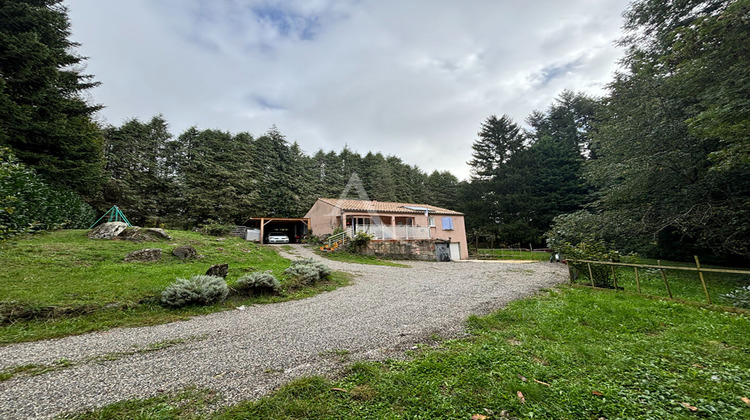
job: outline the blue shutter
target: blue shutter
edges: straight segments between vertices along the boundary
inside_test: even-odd
[[[452,217],[443,217],[442,220],[442,229],[445,230],[453,230],[453,222]]]

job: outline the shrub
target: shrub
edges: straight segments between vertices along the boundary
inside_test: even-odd
[[[228,287],[224,279],[220,277],[201,275],[197,275],[187,279],[179,278],[162,292],[161,297],[161,302],[167,306],[180,307],[191,305],[207,305],[219,302],[225,300],[228,294]]]
[[[313,267],[306,265],[298,265],[289,267],[284,273],[294,278],[302,285],[309,285],[314,283],[320,279],[320,275],[317,269]]]
[[[619,252],[610,248],[602,241],[595,241],[583,241],[574,245],[567,242],[557,244],[555,250],[563,254],[566,259],[572,259],[598,261],[613,262],[617,262],[621,261],[622,257]],[[590,283],[592,274],[595,287],[610,288],[614,288],[614,281],[611,275],[611,270],[610,266],[602,264],[590,264],[591,270],[591,275],[589,274],[588,265],[585,263],[573,263],[569,262],[572,268],[580,275],[588,279],[588,283]]]
[[[210,222],[202,226],[201,232],[207,235],[214,236],[225,236],[229,234],[235,227],[234,225],[225,225],[216,223],[209,221]]]
[[[314,235],[315,234],[310,233],[304,237],[302,242],[314,245],[322,245],[324,241],[323,237]]]
[[[359,232],[349,241],[349,251],[356,252],[367,246],[368,243],[372,240],[374,236],[365,232]]]
[[[87,228],[96,218],[96,212],[76,194],[71,191],[51,187],[38,176],[34,170],[19,162],[9,149],[0,147],[0,240],[8,238],[15,235],[32,232],[65,228]]]
[[[281,289],[281,285],[279,281],[269,270],[265,272],[256,272],[244,275],[234,283],[233,288],[237,291],[244,294],[263,293],[276,293]]]
[[[307,285],[312,284],[321,279],[327,278],[332,272],[330,268],[324,264],[313,259],[301,259],[293,262],[289,268],[284,273],[298,280],[303,285]]]
[[[748,285],[733,291],[722,296],[729,300],[733,306],[740,308],[746,309],[750,309],[750,285]]]

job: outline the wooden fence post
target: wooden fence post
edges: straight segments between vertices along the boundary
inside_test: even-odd
[[[671,290],[668,282],[666,276],[665,272],[663,268],[661,268],[661,261],[657,260],[658,265],[660,268],[661,274],[667,290],[669,297],[669,298],[673,298]]]
[[[595,285],[594,280],[590,263],[587,263],[589,274],[591,282],[591,286],[594,287],[595,287]]]
[[[641,289],[639,279],[639,277],[638,266],[634,267],[635,273],[635,278],[639,295],[641,294]]]
[[[618,288],[617,280],[616,276],[615,267],[614,265],[611,265],[613,277],[614,285],[615,290],[619,289]]]
[[[702,285],[708,304],[712,303],[709,295],[702,271],[700,269],[700,264],[699,259],[697,255],[694,255],[694,257],[698,271],[698,272]]]
[[[571,263],[568,263],[567,266],[568,268],[570,285],[572,286],[573,284],[573,275]]]

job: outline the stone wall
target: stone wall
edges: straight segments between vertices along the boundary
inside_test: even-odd
[[[375,255],[382,258],[389,259],[402,259],[413,260],[436,261],[435,246],[434,240],[412,240],[408,241],[370,241],[365,249],[361,252],[366,255]]]

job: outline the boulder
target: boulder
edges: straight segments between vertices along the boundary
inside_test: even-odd
[[[127,223],[123,222],[108,222],[100,225],[95,228],[88,233],[88,237],[92,239],[113,239],[121,233],[128,227]]]
[[[164,229],[158,228],[147,228],[146,231],[150,236],[160,239],[167,240],[172,240],[173,238],[169,235],[167,233]]]
[[[197,252],[195,248],[190,245],[181,245],[173,249],[172,254],[176,256],[182,260],[193,259],[197,258]]]
[[[213,276],[225,278],[228,274],[228,266],[230,266],[226,263],[222,263],[224,264],[219,264],[213,265],[207,270],[206,275],[211,276]]]
[[[146,249],[143,249],[131,252],[125,258],[125,262],[153,262],[160,261],[162,254],[162,250],[157,248],[150,248]]]
[[[173,239],[162,229],[156,228],[148,228],[146,229],[135,226],[131,226],[123,230],[118,237],[122,239],[138,242],[147,241],[154,241],[166,239],[169,240]]]

